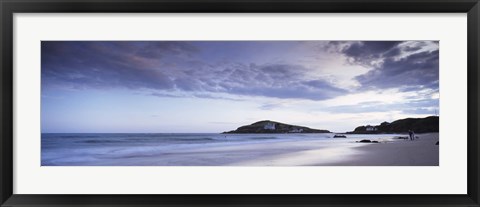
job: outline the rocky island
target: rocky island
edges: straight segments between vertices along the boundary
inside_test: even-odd
[[[223,132],[223,134],[236,134],[257,133],[330,133],[330,131],[326,130],[314,129],[306,127],[286,124],[268,120],[263,120],[265,121],[259,121],[249,125],[242,126],[234,130],[226,132]]]

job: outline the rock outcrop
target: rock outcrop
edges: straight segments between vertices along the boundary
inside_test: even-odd
[[[395,133],[405,133],[412,129],[416,133],[422,133],[439,132],[439,116],[431,116],[423,118],[409,118],[397,120],[390,123],[384,122],[379,125],[375,126],[366,125],[368,126],[360,126],[354,129],[356,130],[346,133],[350,134],[372,134]]]

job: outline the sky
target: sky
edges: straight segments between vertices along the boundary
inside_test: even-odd
[[[262,120],[269,120],[338,132],[353,131],[355,127],[363,125],[377,125],[384,121],[388,122],[409,117],[423,117],[439,114],[439,41],[434,41],[41,41],[41,117],[42,133],[217,133],[227,131]]]

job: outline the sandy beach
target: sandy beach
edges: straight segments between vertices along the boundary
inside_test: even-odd
[[[435,145],[438,140],[439,142],[439,137],[438,133],[429,133],[427,134],[418,134],[418,139],[413,141],[405,140],[400,140],[378,144],[368,144],[354,149],[359,152],[359,156],[352,157],[347,161],[336,162],[334,165],[347,166],[439,166],[439,145]]]
[[[413,141],[400,139],[392,139],[384,140],[379,143],[358,143],[354,141],[351,143],[344,143],[334,146],[330,144],[326,147],[324,143],[309,142],[311,143],[289,143],[299,148],[290,152],[269,156],[262,156],[254,160],[232,163],[229,165],[254,166],[290,166],[295,165],[318,166],[413,166],[439,166],[439,146],[435,145],[438,140],[438,133],[430,133],[428,134],[417,134],[418,138]],[[278,145],[276,149],[282,148]]]
[[[362,138],[337,138],[277,141],[260,141],[255,143],[235,144],[228,144],[192,145],[186,148],[165,149],[157,147],[141,148],[134,147],[111,150],[107,153],[97,153],[87,157],[83,155],[78,159],[60,158],[50,161],[48,165],[71,165],[94,166],[439,166],[439,146],[434,144],[440,139],[438,133],[429,133],[427,134],[417,134],[418,139],[413,141],[378,135],[366,135]],[[366,137],[380,143],[358,143]]]

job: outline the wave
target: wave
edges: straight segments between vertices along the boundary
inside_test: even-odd
[[[276,137],[252,137],[248,139],[257,140],[262,140],[275,139],[279,139]]]
[[[118,140],[87,140],[85,141],[77,141],[77,143],[121,143],[126,141]]]

